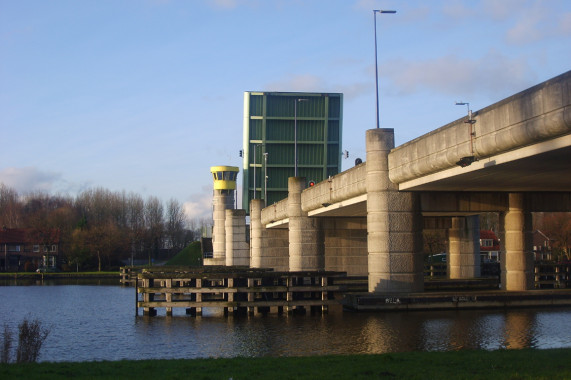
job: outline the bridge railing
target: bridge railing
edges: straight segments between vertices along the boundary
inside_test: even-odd
[[[366,193],[366,162],[356,166],[317,184],[313,187],[304,190],[301,195],[302,207],[303,211],[308,212],[323,207],[324,204],[332,204],[359,196]]]
[[[267,224],[282,220],[288,217],[287,210],[288,199],[286,198],[265,208],[261,212],[261,218],[262,224]]]
[[[466,117],[455,121],[393,149],[389,155],[389,177],[392,182],[399,184],[419,177],[455,167],[462,157],[474,156],[480,159],[497,155],[512,150],[562,136],[571,133],[571,124],[567,116],[569,107],[568,87],[571,81],[571,70],[561,75],[544,82],[473,113],[474,123],[469,123]]]

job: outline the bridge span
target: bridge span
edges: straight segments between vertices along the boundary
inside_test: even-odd
[[[316,270],[345,271],[350,275],[367,276],[369,293],[423,292],[422,228],[448,228],[448,272],[451,279],[473,278],[480,276],[479,239],[479,214],[486,212],[499,212],[502,252],[502,287],[508,291],[521,291],[533,288],[533,257],[531,237],[531,213],[541,211],[571,211],[571,72],[567,72],[473,113],[470,120],[467,116],[395,148],[393,129],[373,129],[366,132],[367,161],[307,189],[305,178],[291,177],[288,184],[289,197],[265,208],[262,200],[252,200],[250,212],[250,240],[248,265],[257,268],[272,268],[283,271]],[[232,242],[232,237],[224,236],[225,242]],[[234,255],[227,248],[225,255]]]

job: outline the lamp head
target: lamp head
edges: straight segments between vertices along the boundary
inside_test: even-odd
[[[465,156],[467,157],[463,157],[455,164],[463,168],[468,166],[472,164],[473,162],[477,161],[477,158],[474,156]]]

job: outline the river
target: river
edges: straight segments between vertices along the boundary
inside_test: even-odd
[[[18,325],[24,318],[40,320],[51,331],[41,350],[40,361],[97,361],[101,360],[197,358],[201,357],[276,356],[369,353],[381,353],[405,351],[434,351],[468,349],[499,349],[571,347],[571,308],[498,310],[430,311],[376,313],[359,313],[343,311],[334,306],[327,315],[267,315],[225,317],[217,309],[205,310],[202,317],[185,316],[184,310],[175,310],[172,318],[161,315],[154,317],[135,316],[135,288],[112,285],[115,281],[92,282],[69,281],[66,285],[51,283],[24,285],[5,282],[0,287],[2,300],[0,304],[0,327],[7,325],[16,334]]]

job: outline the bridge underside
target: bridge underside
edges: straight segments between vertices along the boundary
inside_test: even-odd
[[[526,147],[477,161],[466,167],[456,167],[408,181],[399,184],[399,191],[430,191],[515,192],[568,192],[571,188],[571,134],[554,140]]]

